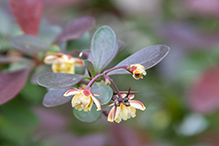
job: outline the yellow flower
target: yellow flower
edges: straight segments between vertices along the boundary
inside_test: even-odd
[[[122,94],[123,99],[121,100],[118,99],[120,98],[116,98],[117,101],[109,104],[108,106],[114,105],[111,109],[108,115],[108,121],[110,122],[114,122],[120,123],[122,119],[123,120],[126,120],[132,118],[130,117],[134,118],[136,115],[136,109],[139,109],[143,111],[146,109],[144,105],[140,101],[136,100],[130,100],[134,98],[134,95],[129,95],[127,98],[126,94]]]
[[[140,64],[133,64],[135,65],[130,65],[129,68],[129,73],[130,71],[133,75],[133,79],[134,78],[137,80],[144,77],[142,76],[145,75],[146,75],[145,67]]]
[[[80,111],[82,110],[86,111],[90,111],[93,105],[93,101],[95,103],[97,107],[97,111],[101,110],[101,105],[98,99],[95,98],[93,93],[91,93],[93,92],[87,89],[81,89],[73,88],[75,89],[71,89],[67,91],[64,95],[65,96],[75,95],[74,96],[72,99],[71,104],[72,102],[72,107],[73,107]]]
[[[83,62],[79,59],[74,58],[70,55],[61,53],[59,53],[55,54],[48,55],[44,58],[44,62],[47,64],[52,64],[52,71],[56,73],[67,73],[74,74],[75,72],[75,64],[82,65],[83,65]]]

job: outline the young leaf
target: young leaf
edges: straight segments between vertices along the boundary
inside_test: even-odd
[[[9,3],[13,13],[17,21],[21,28],[24,32],[24,33],[33,35],[37,35],[39,24],[41,17],[43,6],[43,0],[9,0]]]
[[[63,96],[64,94],[67,90],[68,89],[53,89],[55,90],[51,90],[46,93],[43,100],[43,105],[47,107],[53,107],[61,105],[66,103],[71,100],[71,98]]]
[[[95,20],[91,17],[90,17],[86,16],[88,17],[83,17],[75,19],[75,20],[68,23],[59,36],[55,39],[54,43],[58,43],[64,41],[66,41],[79,38],[85,33],[93,28],[95,24]]]
[[[111,99],[113,95],[113,91],[111,87],[106,85],[104,84],[106,83],[101,82],[97,83],[99,82],[95,82],[91,87],[91,91],[95,94],[97,94],[100,96],[94,96],[100,101],[101,105],[104,105],[108,103]]]
[[[93,64],[91,64],[93,63],[88,60],[84,60],[83,62],[89,73],[94,77],[96,75]]]
[[[12,37],[11,42],[12,46],[16,49],[20,51],[22,51],[26,53],[33,53],[41,51],[46,51],[48,48],[48,46],[38,37],[30,35],[22,35],[18,36]]]
[[[94,64],[95,69],[97,73],[100,73],[102,69],[106,66],[113,57],[115,57],[116,54],[118,50],[116,38],[116,36],[113,30],[108,26],[102,26],[96,31],[92,38],[91,47],[91,52],[92,56],[91,57]]]
[[[151,46],[138,51],[135,53],[131,55],[122,61],[118,64],[115,66],[119,66],[126,65],[128,66],[132,64],[140,64],[144,66],[146,70],[154,66],[160,62],[168,53],[170,49],[168,46],[162,45],[154,45],[156,46]],[[108,75],[119,74],[129,74],[129,72],[124,69],[119,69],[112,71],[108,73]]]
[[[8,101],[12,99],[18,94],[25,84],[28,78],[28,76],[30,72],[30,68],[26,68],[21,70],[12,72],[6,72],[0,73],[0,105],[3,104]]]
[[[79,82],[84,78],[86,78],[82,75],[75,74],[59,73],[45,73],[38,76],[37,81],[38,84],[44,87],[57,89],[61,89],[70,87],[78,83]]]
[[[102,112],[100,111],[96,111],[96,109],[97,109],[95,105],[93,105],[91,111],[83,112],[85,111],[80,111],[74,108],[73,111],[74,114],[77,119],[84,122],[90,123],[95,121],[99,119],[101,115]]]

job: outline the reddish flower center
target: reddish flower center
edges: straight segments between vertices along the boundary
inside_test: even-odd
[[[134,66],[132,68],[131,67],[129,71],[133,74],[133,73],[137,68],[138,67]]]
[[[88,96],[92,93],[88,90],[83,90],[83,94],[86,96]]]

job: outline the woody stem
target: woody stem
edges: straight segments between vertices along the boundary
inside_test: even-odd
[[[107,74],[107,73],[116,69],[125,68],[123,69],[127,69],[130,67],[126,65],[122,66],[115,67],[107,70],[106,70],[102,73],[95,76],[87,85],[85,89],[89,89],[89,87],[93,84],[95,80],[102,76],[103,76],[108,79],[109,79],[112,84],[117,92],[119,96],[119,97],[123,98],[122,97],[118,89],[112,79],[105,75]]]
[[[122,66],[114,67],[110,69],[104,71],[103,73],[106,74],[111,71],[122,68],[127,69],[130,67],[126,65],[124,65]]]
[[[99,74],[95,76],[87,85],[85,89],[89,89],[89,87],[93,84],[95,80],[102,76],[103,76],[103,74]]]
[[[104,77],[107,81],[107,79],[111,82],[115,89],[119,97],[122,98],[122,97],[116,85],[110,77],[106,75],[104,75]]]

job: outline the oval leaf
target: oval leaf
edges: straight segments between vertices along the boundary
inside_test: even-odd
[[[91,64],[93,63],[88,60],[84,60],[83,62],[86,68],[92,77],[94,77],[96,75],[93,64]]]
[[[21,70],[12,72],[6,72],[0,73],[0,105],[3,104],[8,101],[12,99],[18,94],[25,84],[28,78],[28,76],[30,72],[30,68],[26,68]]]
[[[126,65],[128,66],[132,64],[140,64],[144,66],[146,70],[154,66],[160,62],[168,53],[170,49],[168,46],[162,45],[154,45],[156,46],[151,46],[138,51],[135,53],[131,55],[122,61],[118,64],[115,66],[119,66]],[[119,74],[129,74],[129,72],[127,70],[123,69],[118,69],[113,71],[112,71],[108,73],[108,75]]]
[[[101,105],[104,105],[108,103],[111,99],[113,95],[113,91],[111,87],[106,85],[104,84],[106,83],[101,82],[97,83],[99,82],[95,82],[91,87],[91,91],[95,94],[97,94],[100,96],[94,96],[100,101]]]
[[[61,105],[66,103],[70,101],[71,99],[71,98],[63,96],[66,91],[68,90],[66,89],[53,89],[55,90],[51,90],[46,93],[43,100],[43,105],[47,107],[53,107]]]
[[[21,28],[24,32],[24,33],[28,34],[37,35],[39,24],[41,17],[43,6],[43,0],[9,0],[9,3],[13,13],[17,21]]]
[[[37,81],[38,84],[44,87],[57,89],[61,89],[70,87],[78,83],[79,82],[84,78],[86,78],[82,75],[75,74],[59,73],[45,73],[38,76]]]
[[[97,109],[95,105],[93,105],[91,111],[86,112],[82,111],[80,111],[74,108],[73,111],[74,114],[77,119],[84,122],[90,123],[95,121],[99,119],[101,115],[102,112],[100,111],[96,111],[96,109]]]
[[[22,35],[18,36],[12,37],[11,42],[13,47],[18,50],[21,51],[25,52],[26,53],[33,53],[41,51],[46,51],[48,47],[40,38],[35,36],[29,35]]]
[[[95,20],[91,17],[80,17],[82,18],[78,18],[73,21],[69,22],[58,37],[55,39],[54,43],[58,43],[64,41],[66,41],[79,38],[83,36],[83,34],[90,30],[94,27],[95,23]]]
[[[99,73],[100,73],[103,68],[109,63],[118,51],[117,43],[116,38],[116,36],[113,30],[108,26],[102,26],[96,31],[92,38],[91,46],[91,50],[92,58],[96,72]]]

